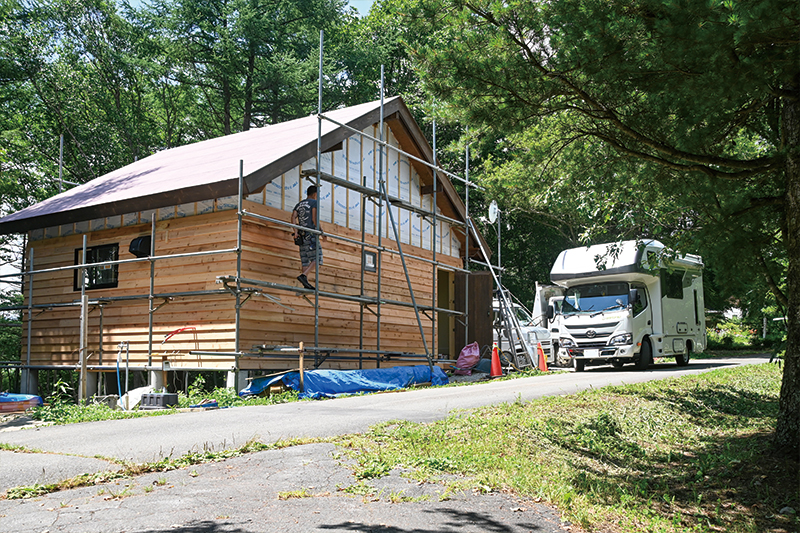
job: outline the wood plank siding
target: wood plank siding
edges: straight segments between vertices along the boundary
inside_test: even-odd
[[[231,358],[189,355],[189,351],[235,351],[235,297],[231,294],[193,296],[175,296],[153,314],[153,355],[157,364],[166,353],[173,367],[230,368]],[[147,364],[150,262],[119,264],[118,287],[88,290],[89,300],[135,296],[139,299],[109,302],[102,307],[102,351],[101,355],[100,306],[93,306],[88,320],[89,364],[114,364],[119,343],[129,341],[131,366]],[[280,305],[259,294],[243,304],[240,316],[240,350],[247,351],[255,345],[273,344],[280,345],[314,344],[314,318],[313,293],[308,300],[295,292],[261,289],[266,294],[280,299]],[[245,216],[242,234],[242,278],[295,286],[300,269],[299,253],[286,226]],[[156,256],[236,248],[237,236],[237,211],[225,211],[163,220],[156,223],[155,244]],[[80,305],[35,311],[32,327],[31,365],[78,365]],[[236,276],[236,254],[225,254],[158,260],[155,267],[154,294],[222,289],[217,276]],[[319,286],[321,291],[359,296],[361,271],[361,246],[330,238],[323,245],[324,257]],[[319,313],[319,345],[332,347],[359,348],[359,304],[321,297]],[[380,349],[423,353],[423,345],[413,308],[383,305],[381,315]],[[75,290],[72,270],[35,275],[33,282],[33,300],[35,305],[79,302],[80,290]],[[73,265],[76,251],[82,248],[82,234],[33,241],[35,270]],[[151,234],[149,223],[96,231],[87,234],[87,247],[118,243],[120,259],[133,259],[127,248],[134,238]],[[383,253],[381,298],[411,303],[411,299],[399,256]],[[420,305],[431,305],[432,264],[406,258],[416,297]],[[288,222],[290,212],[245,200],[244,210]],[[363,348],[377,348],[377,317],[366,311],[364,321]],[[241,369],[295,365],[288,359],[284,363],[244,357],[240,362]],[[359,241],[362,232],[325,222],[325,230]],[[377,297],[377,273],[365,273],[365,296]],[[404,253],[431,258],[431,251],[404,243]],[[440,255],[438,259],[456,267],[462,262],[458,258]],[[353,368],[358,363],[334,362],[325,366],[332,368]],[[431,342],[430,320],[422,316],[429,347]],[[189,328],[166,341],[164,337],[182,328]],[[27,352],[27,337],[23,335],[23,363]],[[382,244],[390,249],[395,243],[383,237]],[[367,235],[366,242],[377,243],[377,236]],[[164,300],[157,298],[153,304],[160,305]],[[26,279],[25,306],[28,296]]]

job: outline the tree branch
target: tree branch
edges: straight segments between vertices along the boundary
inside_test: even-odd
[[[756,246],[756,256],[757,262],[767,283],[771,291],[781,306],[788,308],[789,304],[788,299],[784,292],[778,286],[770,272],[768,266],[761,250]]]

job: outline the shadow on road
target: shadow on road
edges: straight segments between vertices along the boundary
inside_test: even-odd
[[[540,531],[544,529],[537,524],[525,523],[509,524],[505,521],[499,521],[478,513],[467,511],[461,511],[453,509],[431,509],[422,512],[430,515],[430,528],[406,528],[395,526],[368,524],[353,522],[345,522],[337,524],[319,525],[319,529],[338,531],[355,531],[364,533],[378,531],[385,533],[436,533],[459,532],[464,531],[469,526],[468,531],[476,531],[498,533],[531,532]]]
[[[379,524],[354,521],[344,521],[336,523],[322,524],[307,523],[308,530],[320,531],[318,530],[336,531],[396,533],[453,533],[467,531],[476,531],[492,533],[515,533],[545,531],[555,530],[526,520],[511,524],[507,519],[500,520],[472,511],[440,508],[436,509],[422,510],[421,513],[429,515],[427,527],[405,527],[383,523]],[[252,533],[265,530],[265,526],[281,527],[281,519],[271,524],[262,522],[245,526],[224,521],[214,521],[208,520],[176,527],[169,530],[173,533]],[[150,530],[141,533],[161,533],[162,530]]]

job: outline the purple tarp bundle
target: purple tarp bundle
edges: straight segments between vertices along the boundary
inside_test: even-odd
[[[427,364],[407,367],[396,367],[384,369],[350,370],[311,370],[304,372],[304,392],[300,394],[300,398],[315,398],[332,397],[367,392],[373,392],[402,389],[415,384],[430,382],[433,386],[446,385],[449,381],[442,368],[433,365],[433,371]],[[290,372],[282,375],[254,379],[247,387],[238,393],[242,397],[258,394],[280,380],[289,388],[299,390],[300,372]]]

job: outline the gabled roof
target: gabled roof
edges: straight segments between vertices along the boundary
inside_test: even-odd
[[[162,151],[0,219],[0,234],[19,233],[35,229],[228,196],[238,195],[239,161],[243,161],[245,194],[254,193],[280,175],[316,155],[319,123],[315,115],[287,122],[208,140]],[[400,97],[394,97],[384,102],[384,117],[400,141],[402,149],[426,161],[433,161],[432,151],[424,136]],[[380,102],[376,101],[324,113],[332,119],[360,131],[380,121]],[[439,206],[446,215],[462,221],[465,217],[464,206],[449,180],[439,177]],[[354,133],[323,119],[322,124],[322,151],[329,151]],[[432,173],[428,167],[412,161],[425,185],[432,185]]]

